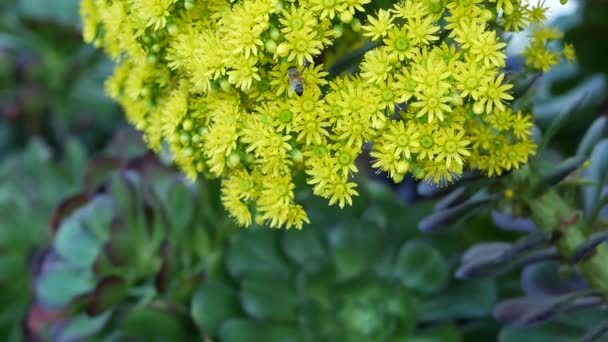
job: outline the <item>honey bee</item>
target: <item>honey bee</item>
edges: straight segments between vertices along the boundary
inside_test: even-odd
[[[293,66],[288,69],[287,73],[289,81],[289,84],[291,88],[298,96],[302,96],[304,88],[304,82],[300,73],[297,69],[297,68]]]

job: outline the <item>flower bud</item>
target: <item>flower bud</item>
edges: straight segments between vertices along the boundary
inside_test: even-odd
[[[475,102],[472,108],[474,113],[478,115],[480,115],[484,113],[485,111],[484,104],[478,101],[479,102]]]
[[[188,145],[190,141],[190,135],[184,132],[180,134],[180,141],[182,145]]]
[[[222,78],[219,82],[220,87],[223,91],[227,92],[231,90],[232,86],[228,80],[227,78]]]
[[[227,166],[231,169],[238,167],[241,163],[241,159],[238,152],[232,152],[228,157],[226,162]]]
[[[353,20],[353,14],[349,11],[345,11],[340,14],[340,19],[343,23],[348,24]]]
[[[158,62],[158,58],[156,54],[150,53],[146,58],[146,62],[149,64],[156,64]]]
[[[281,34],[280,35],[280,30],[276,27],[272,27],[270,30],[270,38],[275,41],[279,39]]]
[[[402,160],[398,162],[396,168],[397,172],[401,174],[405,174],[409,169],[410,164],[409,163],[409,162],[405,160]]]
[[[405,174],[401,173],[396,173],[392,175],[392,177],[393,181],[397,184],[401,183],[403,181]]]
[[[274,53],[277,49],[277,45],[275,41],[273,40],[268,40],[266,41],[265,42],[265,47],[266,51],[271,52],[269,53]]]
[[[345,28],[341,25],[335,25],[333,28],[334,38],[339,38],[343,35],[344,29]]]
[[[185,131],[189,131],[193,128],[193,124],[192,120],[189,119],[185,119],[182,123],[182,127]]]
[[[280,44],[279,44],[276,50],[276,52],[279,56],[283,57],[287,56],[287,55],[289,51],[287,45],[288,44],[282,43]]]
[[[362,27],[360,20],[356,18],[354,18],[350,24],[351,29],[355,32],[357,33],[361,31]]]
[[[298,149],[293,149],[290,151],[291,159],[296,163],[302,163],[304,160],[304,156],[302,152]]]
[[[184,2],[184,6],[186,10],[190,10],[194,8],[195,5],[194,0],[185,0]]]
[[[166,29],[169,34],[173,36],[178,34],[179,33],[179,29],[177,25],[173,23],[168,23],[166,27]]]

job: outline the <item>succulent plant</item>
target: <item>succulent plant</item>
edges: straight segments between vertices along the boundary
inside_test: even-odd
[[[32,139],[22,151],[18,150],[2,157],[0,162],[0,304],[3,309],[0,315],[0,335],[7,341],[22,341],[20,324],[31,298],[31,293],[28,289],[30,280],[27,270],[31,260],[36,259],[36,248],[42,244],[47,234],[48,219],[57,203],[63,198],[80,187],[79,176],[84,167],[85,152],[81,145],[70,139],[65,143],[66,149],[59,159],[41,139]]]
[[[308,229],[287,231],[255,227],[248,229],[236,228],[217,202],[213,201],[219,189],[216,183],[204,180],[191,184],[150,155],[127,161],[104,158],[93,162],[85,179],[82,193],[65,200],[55,213],[53,238],[35,277],[36,301],[29,316],[41,311],[49,318],[28,331],[33,335],[63,341],[98,339],[111,341],[132,338],[139,340],[199,340],[205,336],[217,341],[366,341],[371,340],[458,341],[467,334],[480,333],[474,323],[487,317],[497,298],[497,287],[493,280],[456,280],[449,275],[458,253],[468,243],[451,238],[439,239],[424,237],[414,228],[429,206],[403,206],[385,186],[369,181],[360,193],[365,202],[336,214],[319,200],[301,193],[301,200],[315,214]],[[445,253],[439,251],[439,245],[448,246]]]
[[[509,325],[500,336],[505,341],[521,341],[527,333],[530,340],[577,340],[582,336],[583,341],[601,341],[608,332],[606,317],[608,306],[608,247],[604,242],[608,240],[608,157],[607,120],[601,116],[589,128],[579,144],[574,157],[557,159],[547,152],[523,169],[485,184],[464,184],[453,186],[436,211],[422,220],[419,227],[425,231],[440,231],[472,216],[471,208],[484,208],[492,210],[494,224],[501,229],[521,232],[515,241],[487,241],[471,247],[463,255],[456,276],[463,279],[494,277],[522,268],[520,297],[507,299],[498,304],[494,311],[494,318]],[[546,131],[539,146],[545,146],[565,121],[571,111],[566,110]]]
[[[473,320],[486,315],[496,299],[496,288],[494,282],[489,280],[463,282],[449,278],[450,265],[433,241],[421,239],[412,229],[419,208],[403,209],[385,202],[373,205],[343,221],[314,224],[301,231],[283,231],[260,229],[241,231],[231,237],[223,267],[227,274],[211,275],[198,289],[192,301],[193,318],[201,328],[220,341],[394,341],[398,340],[419,341],[459,341],[464,331],[454,323],[458,320]],[[375,195],[374,203],[381,202]]]
[[[126,161],[110,158],[104,158],[93,161],[86,176],[82,193],[67,198],[58,208],[53,219],[54,234],[51,245],[43,258],[34,283],[37,301],[30,313],[40,310],[55,313],[42,330],[29,326],[31,335],[42,336],[58,341],[69,341],[95,335],[116,338],[120,336],[164,338],[168,340],[191,340],[199,334],[188,314],[187,300],[195,286],[203,279],[207,261],[212,260],[217,237],[231,229],[228,225],[221,226],[222,219],[217,214],[218,207],[202,198],[197,198],[197,194],[208,195],[217,190],[212,183],[198,183],[204,190],[196,188],[149,154]]]

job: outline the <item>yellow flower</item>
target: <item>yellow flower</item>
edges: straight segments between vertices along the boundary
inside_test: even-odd
[[[314,32],[299,31],[295,31],[285,35],[286,41],[285,48],[288,53],[287,58],[288,61],[296,61],[299,65],[303,65],[305,60],[311,63],[314,55],[320,54],[323,45]]]
[[[432,123],[436,116],[439,120],[444,120],[444,112],[451,112],[452,108],[446,103],[450,100],[450,97],[440,94],[432,92],[424,93],[418,95],[419,101],[411,103],[411,105],[419,109],[416,117],[422,117],[426,116],[428,122]]]
[[[394,26],[392,22],[393,19],[389,11],[383,10],[385,9],[380,9],[377,14],[376,18],[370,17],[368,19],[368,23],[362,27],[365,36],[369,37],[373,40],[379,40],[387,34],[390,29]]]
[[[575,61],[576,59],[576,53],[573,45],[568,43],[564,44],[564,45],[562,53],[564,57],[567,61],[571,63]]]
[[[408,124],[406,129],[404,121],[398,120],[400,121],[393,121],[389,124],[388,129],[383,136],[383,147],[387,150],[392,151],[395,156],[402,156],[410,160],[412,154],[417,152],[420,145],[419,139],[420,133],[416,131],[416,126],[412,124]]]
[[[344,176],[333,175],[329,180],[325,187],[325,189],[321,196],[329,198],[329,205],[334,205],[332,204],[338,203],[339,207],[343,208],[345,204],[352,205],[352,196],[358,196],[359,194],[355,189],[357,185],[352,182],[348,182],[348,178],[345,174]]]
[[[432,42],[438,40],[439,38],[438,36],[434,35],[439,31],[440,27],[436,25],[432,19],[428,17],[422,18],[411,18],[405,26],[410,33],[412,40],[412,44],[428,45]]]
[[[511,100],[514,98],[505,92],[513,87],[511,84],[502,84],[504,79],[504,74],[500,74],[495,80],[487,80],[481,85],[480,90],[479,103],[480,107],[485,105],[485,112],[490,113],[495,106],[499,110],[505,110],[505,105],[504,107],[503,101],[507,100]]]
[[[390,12],[394,13],[398,17],[406,20],[425,17],[429,13],[428,8],[423,2],[416,0],[403,0],[394,5]]]
[[[529,138],[532,134],[532,130],[533,124],[531,115],[524,115],[519,111],[513,118],[512,116],[511,124],[511,128],[514,135],[519,139],[524,140]]]
[[[391,29],[388,33],[388,37],[383,40],[386,46],[386,51],[390,54],[395,56],[402,61],[407,58],[408,59],[412,59],[417,51],[412,34],[409,33],[405,27]]]
[[[252,59],[240,58],[233,66],[233,70],[227,71],[228,77],[228,81],[243,90],[250,88],[254,80],[259,80],[261,79],[258,72],[258,68],[256,66],[256,60]]]
[[[297,7],[292,3],[290,10],[283,10],[282,17],[278,20],[282,25],[281,31],[287,34],[287,33],[301,31],[310,32],[317,26],[317,21],[310,11],[306,9],[301,7]]]
[[[521,4],[516,4],[512,13],[503,15],[501,23],[506,31],[518,32],[523,29],[527,28],[528,24],[530,21],[530,12],[528,4],[520,3]]]
[[[152,27],[153,30],[159,30],[165,27],[167,22],[167,18],[170,14],[170,8],[177,0],[142,0],[140,1],[136,1],[133,5],[136,13],[140,19],[144,22],[146,27]]]
[[[469,96],[475,100],[479,98],[480,87],[482,84],[482,80],[486,78],[486,69],[477,63],[459,63],[457,67],[458,72],[453,75],[456,81],[455,87],[461,91],[461,96],[465,97]]]
[[[336,15],[338,13],[344,10],[344,5],[342,1],[338,0],[310,0],[311,5],[310,9],[318,14],[322,19],[326,18],[333,19]]]
[[[389,73],[392,69],[392,62],[388,53],[387,54],[387,49],[377,48],[370,51],[365,54],[364,60],[361,64],[361,77],[368,82],[377,84],[387,79]]]
[[[455,132],[452,128],[439,130],[439,134],[437,140],[436,153],[435,160],[440,160],[445,161],[445,164],[448,169],[455,163],[461,166],[464,164],[464,158],[470,154],[466,147],[470,144],[470,140],[466,139],[464,131]]]
[[[475,40],[471,41],[471,50],[470,54],[475,56],[474,61],[477,62],[481,62],[487,67],[504,67],[506,56],[501,50],[506,47],[506,43],[499,42],[499,41],[496,37],[496,31],[487,31]]]

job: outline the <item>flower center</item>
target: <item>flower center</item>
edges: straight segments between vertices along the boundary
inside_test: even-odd
[[[492,88],[488,89],[488,97],[493,98],[493,99],[497,97],[497,90],[495,88]]]
[[[308,112],[313,111],[315,107],[315,103],[314,102],[310,100],[307,100],[302,103],[302,107],[303,111]]]
[[[303,19],[299,17],[296,17],[291,20],[291,25],[292,29],[297,30],[299,30],[303,28],[304,26],[304,21]]]
[[[295,45],[295,49],[299,51],[305,51],[307,48],[307,43],[304,41],[298,41]]]
[[[409,138],[403,135],[402,135],[398,137],[397,141],[397,145],[398,145],[403,147],[408,145],[409,143]]]
[[[423,147],[427,149],[432,147],[434,143],[433,140],[433,139],[430,135],[426,135],[422,137],[420,142]]]
[[[507,119],[503,116],[499,116],[496,118],[496,122],[500,125],[501,125],[501,126],[506,124],[507,123]]]
[[[320,146],[316,146],[313,151],[314,155],[318,157],[322,157],[326,155],[327,153],[328,152],[326,147],[321,145]],[[328,168],[327,170],[329,170]]]
[[[457,147],[457,146],[455,142],[450,140],[451,141],[446,141],[444,145],[444,150],[449,153],[452,153],[456,151]]]
[[[342,151],[344,152],[341,152],[338,158],[339,165],[340,164],[344,166],[347,166],[351,164],[353,159],[352,155],[348,152]]]
[[[465,84],[468,89],[473,89],[477,87],[478,83],[477,79],[473,78],[475,77],[471,77],[466,80]]]
[[[382,97],[385,102],[389,102],[393,100],[394,98],[394,94],[392,90],[388,89],[382,93]]]
[[[278,147],[282,145],[283,139],[280,137],[275,135],[275,136],[271,138],[270,143],[273,146]]]
[[[404,37],[399,37],[399,38],[395,40],[394,45],[395,49],[399,51],[404,51],[408,49],[410,45],[410,44],[408,39]]]
[[[317,129],[317,125],[316,123],[311,121],[312,122],[308,122],[305,126],[307,131],[310,132],[315,132]]]
[[[293,114],[291,111],[287,110],[282,110],[279,115],[279,120],[283,123],[290,123],[292,119],[293,115]]]
[[[416,81],[412,79],[407,79],[409,80],[406,80],[404,85],[406,90],[410,92],[416,91],[415,90],[417,86],[417,82]]]
[[[331,113],[334,117],[340,117],[342,113],[342,110],[340,106],[336,105],[335,104],[332,108]]]

